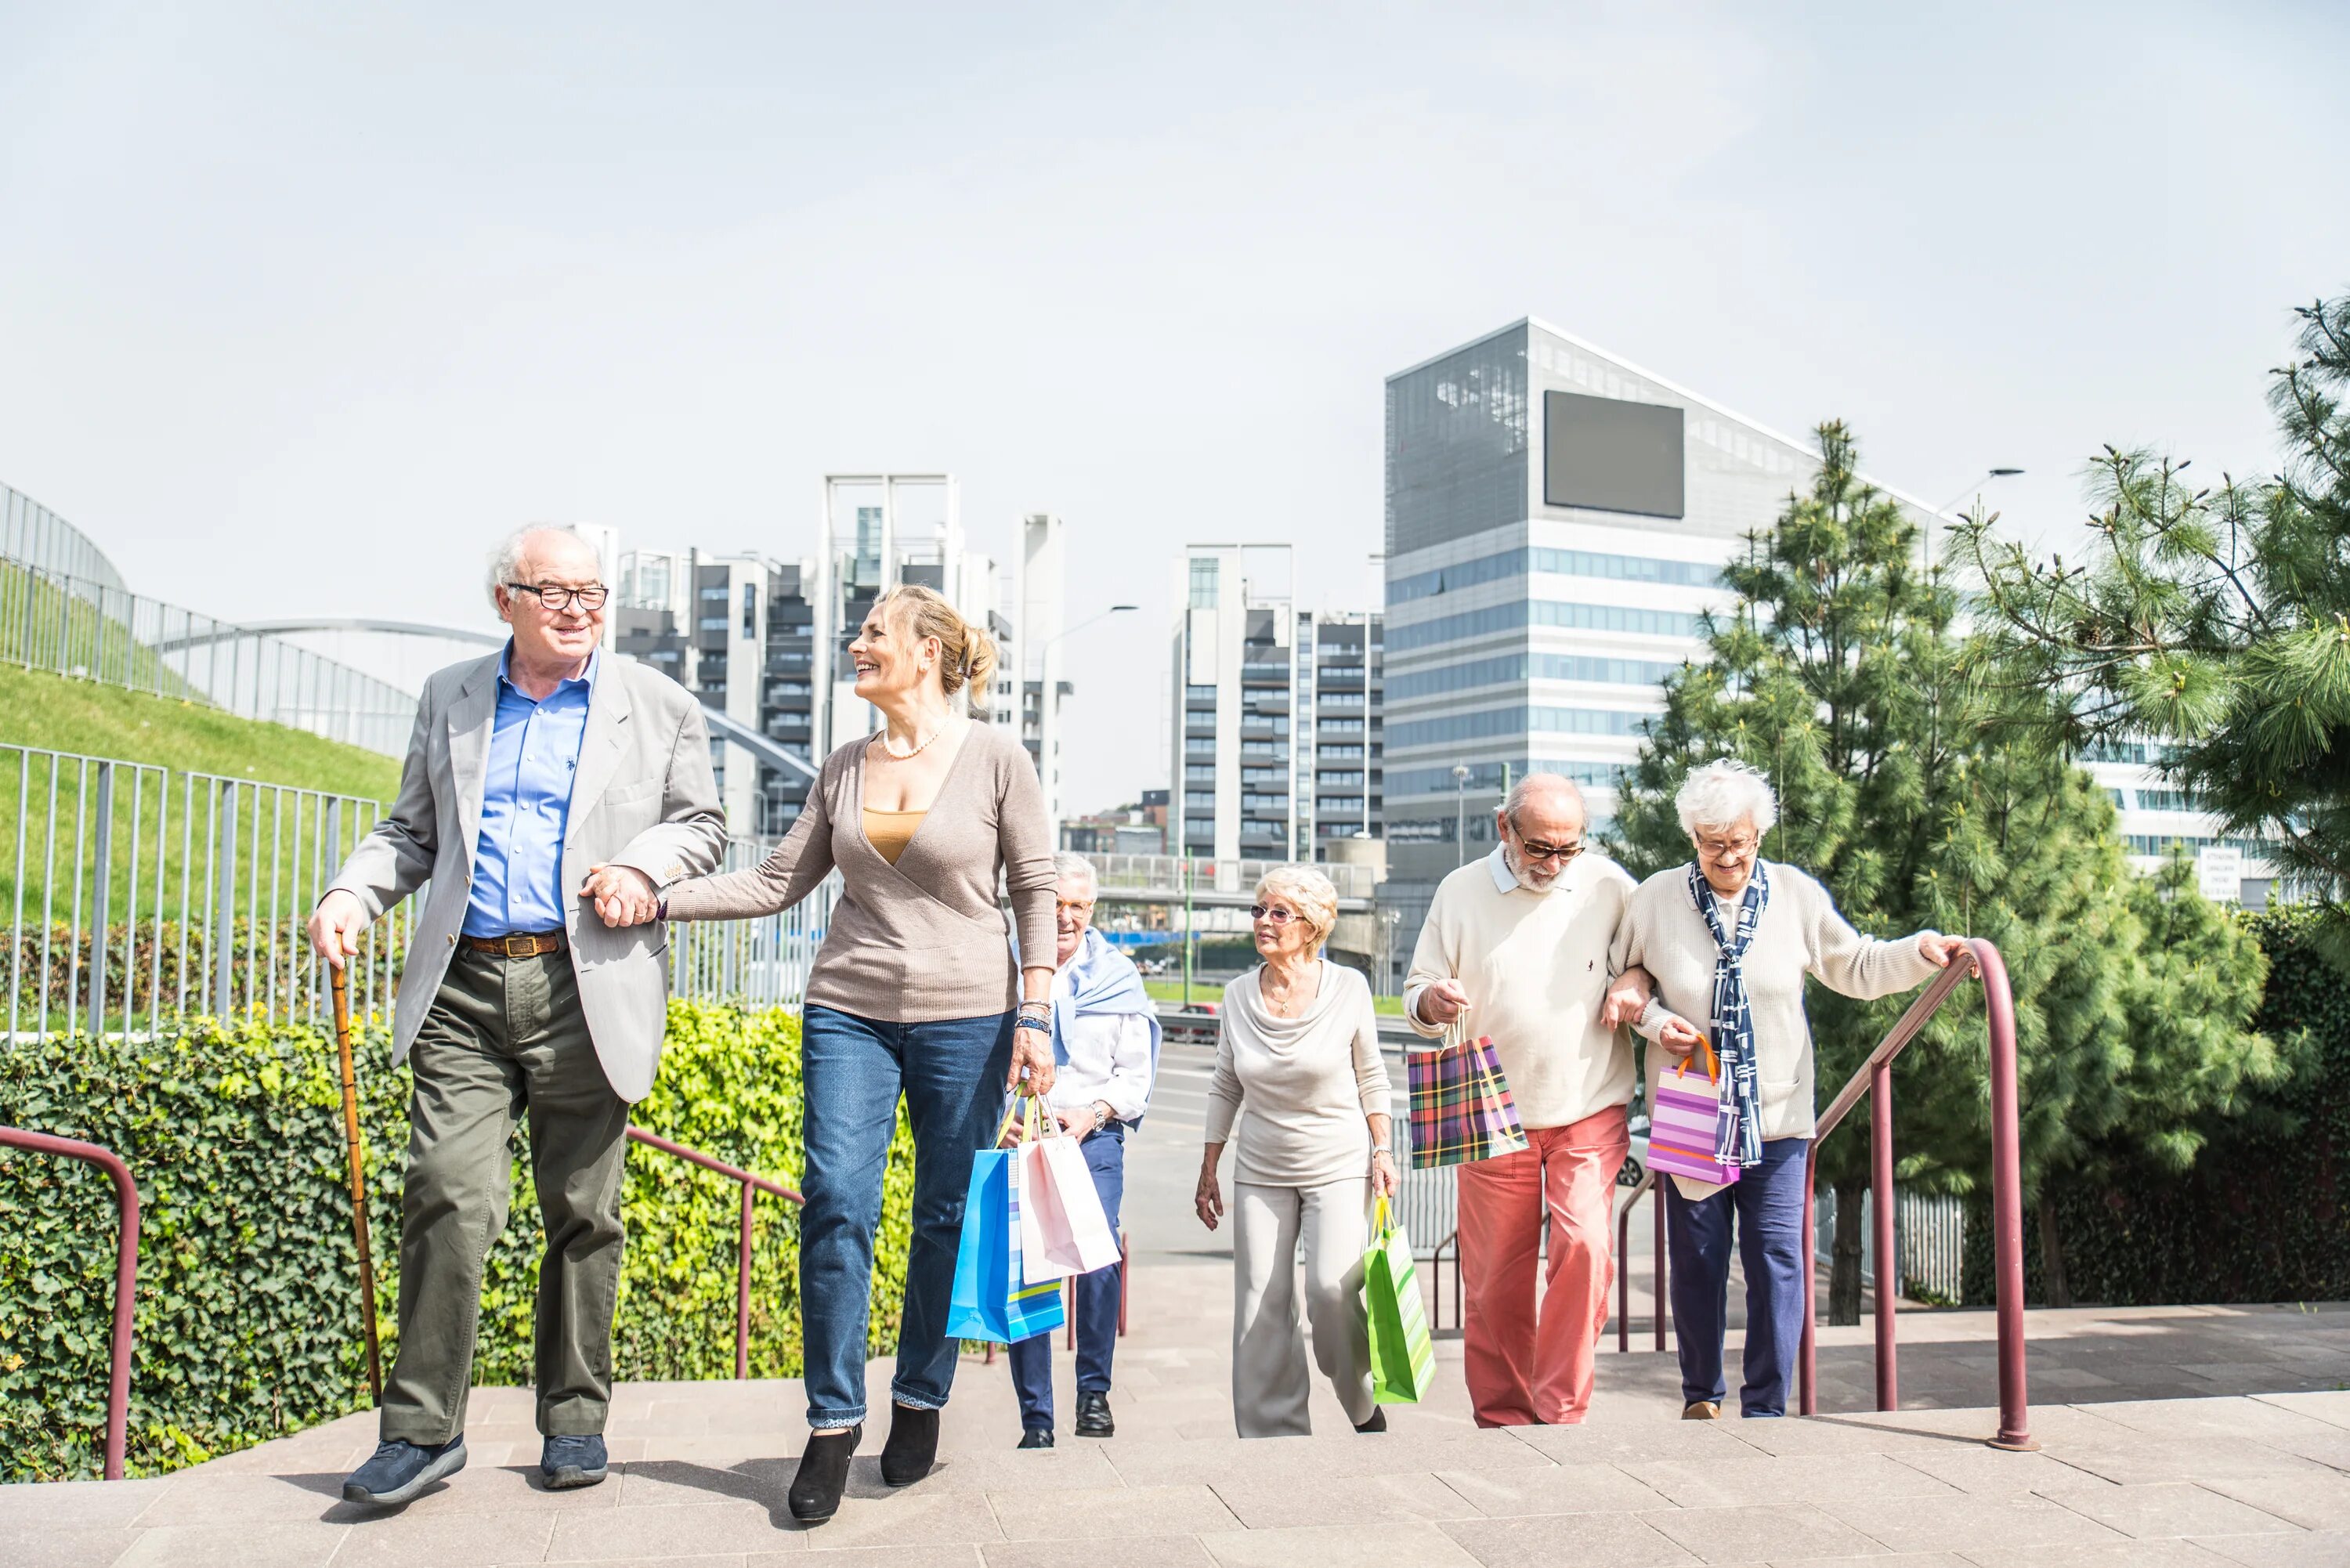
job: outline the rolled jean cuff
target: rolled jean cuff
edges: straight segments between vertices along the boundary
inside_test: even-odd
[[[946,1399],[911,1392],[893,1381],[891,1387],[891,1397],[894,1403],[923,1410],[935,1411],[943,1409]]]
[[[811,1409],[808,1417],[810,1430],[824,1430],[838,1428],[851,1428],[860,1425],[866,1417],[867,1409],[860,1406],[851,1409],[846,1407],[821,1411]]]

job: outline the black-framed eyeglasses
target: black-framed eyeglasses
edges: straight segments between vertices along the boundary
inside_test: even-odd
[[[1276,926],[1284,925],[1294,919],[1299,918],[1293,911],[1284,906],[1258,903],[1251,906],[1249,911],[1253,920],[1269,920]]]
[[[564,613],[575,603],[585,611],[593,612],[603,607],[608,597],[609,588],[600,585],[579,587],[569,587],[555,585],[529,585],[517,583],[504,584],[512,592],[534,595],[549,613]]]
[[[1585,846],[1580,840],[1569,844],[1556,845],[1527,839],[1518,827],[1513,815],[1508,818],[1513,835],[1516,837],[1520,853],[1530,861],[1557,860],[1563,863],[1572,860],[1583,852]]]

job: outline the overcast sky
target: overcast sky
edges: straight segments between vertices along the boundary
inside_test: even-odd
[[[525,518],[612,523],[642,545],[808,552],[825,470],[951,470],[973,540],[1008,561],[1018,513],[1058,511],[1073,538],[1072,619],[1122,600],[1145,607],[1075,638],[1069,805],[1091,810],[1163,782],[1160,691],[1177,549],[1188,539],[1292,539],[1307,603],[1376,602],[1384,375],[1529,313],[1783,431],[1846,418],[1873,472],[1931,503],[1994,464],[2029,470],[1991,494],[2012,520],[2059,542],[2079,519],[2079,467],[2105,441],[2169,446],[2211,473],[2273,462],[2263,373],[2287,355],[2293,305],[2350,286],[2349,109],[2338,89],[2350,14],[2341,4],[1840,5],[767,5],[34,6],[0,5],[0,476],[91,533],[140,589],[225,617],[372,614],[485,624],[475,583],[484,542]]]

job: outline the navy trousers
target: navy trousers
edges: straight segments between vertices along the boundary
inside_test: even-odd
[[[1803,1324],[1803,1212],[1809,1138],[1765,1141],[1762,1166],[1746,1168],[1738,1182],[1699,1201],[1687,1200],[1669,1176],[1667,1219],[1669,1297],[1676,1333],[1684,1404],[1725,1399],[1724,1355],[1727,1295],[1733,1228],[1746,1282],[1746,1323],[1741,1410],[1748,1417],[1784,1416],[1798,1355]]]
[[[1118,1326],[1120,1285],[1118,1266],[1113,1264],[1078,1277],[1076,1283],[1076,1377],[1079,1393],[1107,1393],[1112,1385],[1112,1366]],[[1024,1429],[1054,1430],[1053,1330],[1009,1345],[1011,1371],[1021,1410]],[[1118,1231],[1123,1183],[1123,1125],[1113,1125],[1087,1137],[1081,1147],[1114,1235]]]

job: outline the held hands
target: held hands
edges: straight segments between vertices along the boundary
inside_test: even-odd
[[[613,865],[592,866],[580,891],[581,898],[593,900],[597,914],[608,927],[622,929],[653,921],[659,914],[659,895],[650,878],[633,867]]]
[[[339,888],[326,894],[312,911],[307,923],[307,935],[316,951],[334,969],[342,969],[348,958],[357,954],[360,937],[370,919],[358,897]]]
[[[1917,940],[1920,954],[1937,968],[1943,968],[1968,948],[1969,939],[1963,936],[1944,935],[1931,932],[1921,932]]]
[[[1438,1026],[1448,1025],[1470,1009],[1471,1004],[1465,989],[1457,979],[1447,978],[1430,984],[1419,992],[1416,1004],[1423,1023]]]

